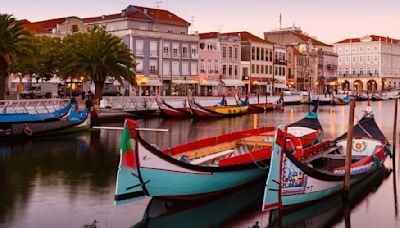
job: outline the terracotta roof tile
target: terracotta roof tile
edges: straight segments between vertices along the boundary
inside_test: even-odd
[[[132,18],[150,20],[158,20],[158,21],[174,23],[186,25],[190,25],[190,23],[174,14],[166,10],[149,8],[138,6],[131,6],[134,8],[138,9],[138,11],[135,11],[123,16],[123,14],[121,13],[113,14],[109,15],[105,15],[97,17],[87,18],[83,18],[84,23],[89,23],[106,20],[122,18],[126,17],[128,18]]]
[[[32,32],[39,33],[48,33],[48,31],[42,27],[25,19],[23,20],[18,20],[20,21],[17,21],[21,23],[23,28]]]
[[[274,43],[267,40],[261,39],[261,38],[254,35],[246,31],[241,31],[243,32],[233,32],[220,34],[223,35],[235,36],[239,36],[241,37],[241,41],[252,41],[257,42],[270,44],[274,44]]]
[[[309,36],[302,33],[297,32],[293,32],[291,33],[300,39],[305,42],[308,42],[310,39],[313,45],[324,46],[332,47],[332,45],[329,45],[324,43]]]
[[[62,23],[67,19],[65,18],[54,18],[56,19],[52,19],[36,22],[33,23],[37,25],[38,25],[44,28],[45,29],[49,29],[56,28],[57,25]]]
[[[217,32],[209,32],[207,33],[200,33],[199,35],[200,39],[210,39],[217,38],[219,37],[219,33]]]
[[[390,43],[396,43],[400,42],[399,40],[388,37],[379,36],[375,35],[369,35],[368,38],[369,36],[372,40],[373,41],[380,41]],[[361,39],[363,38],[349,38],[342,40],[335,43],[348,43],[352,42],[353,43],[357,42],[361,42]]]

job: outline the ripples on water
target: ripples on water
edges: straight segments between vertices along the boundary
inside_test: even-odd
[[[80,227],[85,224],[90,224],[96,219],[98,227],[161,227],[200,227],[211,226],[250,227],[257,222],[261,227],[269,225],[273,227],[283,226],[308,227],[345,227],[345,218],[350,218],[352,227],[395,227],[399,226],[394,194],[395,172],[391,172],[392,162],[389,158],[385,164],[389,171],[378,173],[375,181],[360,186],[347,204],[343,202],[340,196],[335,196],[308,207],[280,215],[276,213],[261,213],[261,204],[264,181],[257,182],[250,186],[215,199],[195,202],[171,201],[150,198],[117,207],[113,207],[113,200],[117,166],[119,159],[118,148],[121,132],[102,130],[80,134],[0,145],[0,227]],[[309,110],[308,106],[287,106],[284,112],[246,115],[236,118],[212,120],[139,119],[139,124],[143,127],[171,129],[171,133],[145,133],[144,138],[161,149],[184,143],[189,140],[222,134],[233,131],[252,128],[258,126],[272,126],[293,122],[303,117]],[[319,111],[320,121],[328,138],[333,138],[340,135],[347,130],[348,106],[321,107]],[[392,136],[394,101],[372,102],[377,123],[391,143]],[[361,118],[366,103],[357,103],[356,120]],[[109,125],[121,126],[122,122]]]

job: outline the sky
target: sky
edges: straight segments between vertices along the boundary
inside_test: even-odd
[[[194,17],[193,26],[189,31],[209,32],[214,31],[230,32],[237,31],[248,31],[263,38],[263,32],[279,28],[279,15],[282,14],[282,23],[283,27],[294,25],[301,27],[303,31],[327,43],[333,43],[349,37],[359,37],[372,34],[392,37],[400,39],[400,28],[397,24],[400,20],[400,13],[396,12],[400,9],[400,0],[272,0],[161,0],[68,0],[0,0],[0,13],[12,14],[19,19],[27,19],[33,22],[52,18],[72,16],[85,17],[90,17],[119,12],[130,4],[154,8],[159,4],[160,8],[168,10],[189,21]]]

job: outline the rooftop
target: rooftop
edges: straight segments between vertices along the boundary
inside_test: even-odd
[[[361,42],[366,39],[370,39],[367,41],[380,41],[388,43],[398,43],[400,42],[398,39],[394,39],[387,36],[387,37],[375,35],[369,35],[359,38],[349,38],[336,42],[337,44],[340,43],[352,43]]]
[[[48,31],[42,27],[25,19],[24,20],[20,20],[17,22],[20,22],[23,28],[32,32],[37,33],[48,33]]]
[[[274,44],[274,43],[267,40],[265,40],[246,31],[241,31],[243,32],[238,32],[222,33],[221,35],[237,36],[241,37],[241,41],[250,41],[269,44]]]

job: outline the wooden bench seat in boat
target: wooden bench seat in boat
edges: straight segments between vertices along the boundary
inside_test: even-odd
[[[312,161],[322,157],[326,157],[326,155],[343,147],[341,146],[336,146],[332,147],[327,148],[329,149],[322,150],[316,153],[309,156],[307,156],[303,159],[302,160],[303,162],[308,163]]]
[[[256,161],[265,160],[263,159],[271,158],[272,151],[272,147],[268,147],[264,148],[247,153],[232,157],[223,159],[219,161],[219,166],[226,166],[238,164],[242,164]]]
[[[202,165],[206,163],[212,162],[212,161],[216,160],[229,156],[236,151],[234,149],[230,149],[228,150],[227,150],[216,153],[210,155],[204,156],[200,158],[196,159],[190,161],[190,164],[197,165]]]
[[[224,143],[213,146],[206,147],[186,152],[173,155],[172,156],[173,158],[178,159],[180,156],[185,155],[191,160],[199,158],[213,154],[223,151],[235,148],[236,146],[235,141],[232,142]]]

